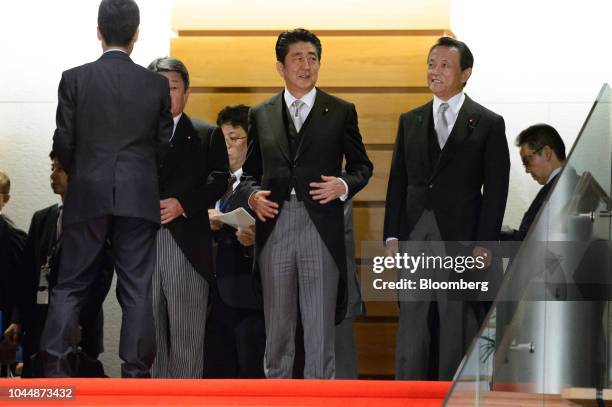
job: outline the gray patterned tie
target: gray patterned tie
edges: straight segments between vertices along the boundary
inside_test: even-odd
[[[303,124],[303,119],[300,113],[300,109],[304,104],[304,102],[298,99],[292,103],[292,106],[294,110],[292,116],[295,128],[296,128],[297,132],[299,132]]]
[[[445,113],[449,106],[449,103],[442,103],[438,109],[437,118],[437,124],[436,128],[435,128],[440,148],[443,148],[449,136],[448,123]]]

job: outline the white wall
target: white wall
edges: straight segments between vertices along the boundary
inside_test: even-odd
[[[94,60],[102,53],[96,34],[98,0],[57,0],[51,1],[22,0],[0,5],[0,52],[2,56],[0,82],[0,170],[7,172],[12,180],[11,200],[4,210],[21,228],[27,228],[33,211],[57,201],[50,189],[48,179],[50,166],[48,158],[54,127],[58,83],[63,70]],[[141,11],[140,38],[132,55],[135,62],[146,66],[153,58],[169,54],[170,22],[170,0],[141,0],[139,4]]]
[[[569,148],[575,137],[601,84],[605,81],[612,82],[612,53],[608,45],[612,3],[608,0],[585,0],[578,2],[543,0],[451,0],[451,28],[458,38],[467,42],[475,54],[474,72],[466,90],[475,99],[505,117],[512,160],[511,187],[505,223],[516,225],[539,187],[523,172],[513,140],[520,130],[536,122],[547,122],[558,128]],[[34,211],[57,201],[48,185],[49,162],[47,158],[53,134],[57,84],[62,70],[97,58],[100,53],[95,31],[98,0],[22,0],[0,5],[0,53],[3,57],[0,79],[0,169],[9,173],[13,181],[12,198],[4,212],[25,230]],[[170,0],[140,0],[141,18],[141,34],[133,55],[136,62],[144,66],[155,57],[168,54],[170,33]],[[104,357],[110,374],[118,375],[116,342],[119,317],[115,298],[111,294],[107,308],[107,351]],[[399,7],[402,2],[391,0],[372,2],[343,0],[346,7]],[[249,14],[252,19],[265,20],[275,0],[259,0]],[[236,21],[231,12],[223,15],[216,0],[215,14],[229,25]]]
[[[610,36],[609,29],[612,19],[612,2],[608,0],[584,0],[579,2],[554,0],[451,0],[451,28],[457,38],[467,42],[475,56],[474,70],[466,90],[477,101],[504,116],[511,156],[511,181],[505,223],[516,226],[539,187],[523,169],[514,140],[521,130],[534,123],[543,122],[550,124],[559,131],[569,151],[603,82],[612,83],[612,53],[608,44]]]

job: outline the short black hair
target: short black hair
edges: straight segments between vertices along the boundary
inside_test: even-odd
[[[277,61],[283,63],[289,51],[289,45],[300,42],[307,42],[312,44],[315,48],[317,53],[317,57],[320,62],[322,54],[322,48],[320,40],[315,34],[308,30],[301,28],[297,28],[290,31],[285,31],[279,34],[275,47]]]
[[[0,172],[0,193],[9,194],[11,185],[10,179],[7,174],[1,171]]]
[[[129,45],[138,29],[140,22],[139,9],[134,0],[104,0],[99,4],[98,17],[98,28],[107,46],[125,46]]]
[[[235,105],[225,106],[218,114],[216,123],[219,127],[224,124],[228,124],[235,127],[241,127],[248,132],[248,114],[250,107],[242,104]]]
[[[440,37],[434,45],[430,49],[428,55],[428,60],[430,55],[434,48],[441,46],[456,48],[460,55],[460,66],[462,71],[473,67],[474,59],[473,55],[468,46],[463,42],[450,37]]]
[[[553,150],[560,161],[565,161],[566,159],[565,146],[563,141],[556,129],[549,125],[541,123],[533,125],[523,130],[516,138],[515,145],[519,147],[524,144],[525,144],[534,151],[540,151],[543,147],[548,146]]]
[[[148,66],[147,69],[153,72],[159,73],[160,72],[178,72],[181,76],[184,82],[185,89],[189,88],[190,81],[189,80],[189,74],[187,69],[183,62],[175,58],[169,57],[162,57],[154,59]]]

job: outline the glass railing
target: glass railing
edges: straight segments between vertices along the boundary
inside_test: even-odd
[[[609,303],[612,268],[610,264],[612,163],[612,89],[606,84],[602,88],[579,135],[564,167],[526,238],[515,253],[505,261],[507,265],[502,286],[485,322],[456,375],[445,405],[450,406],[469,405],[480,406],[495,405],[502,399],[508,402],[515,399],[517,406],[529,399],[530,405],[546,405],[566,387],[606,388],[611,386],[610,333],[611,329]]]

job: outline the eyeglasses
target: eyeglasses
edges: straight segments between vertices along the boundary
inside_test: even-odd
[[[526,155],[520,158],[524,167],[528,167],[530,163],[533,156],[540,152],[545,146],[543,146]]]
[[[246,136],[231,136],[229,137],[225,137],[226,141],[228,141],[234,143],[238,141],[238,140],[245,139],[248,137]]]

